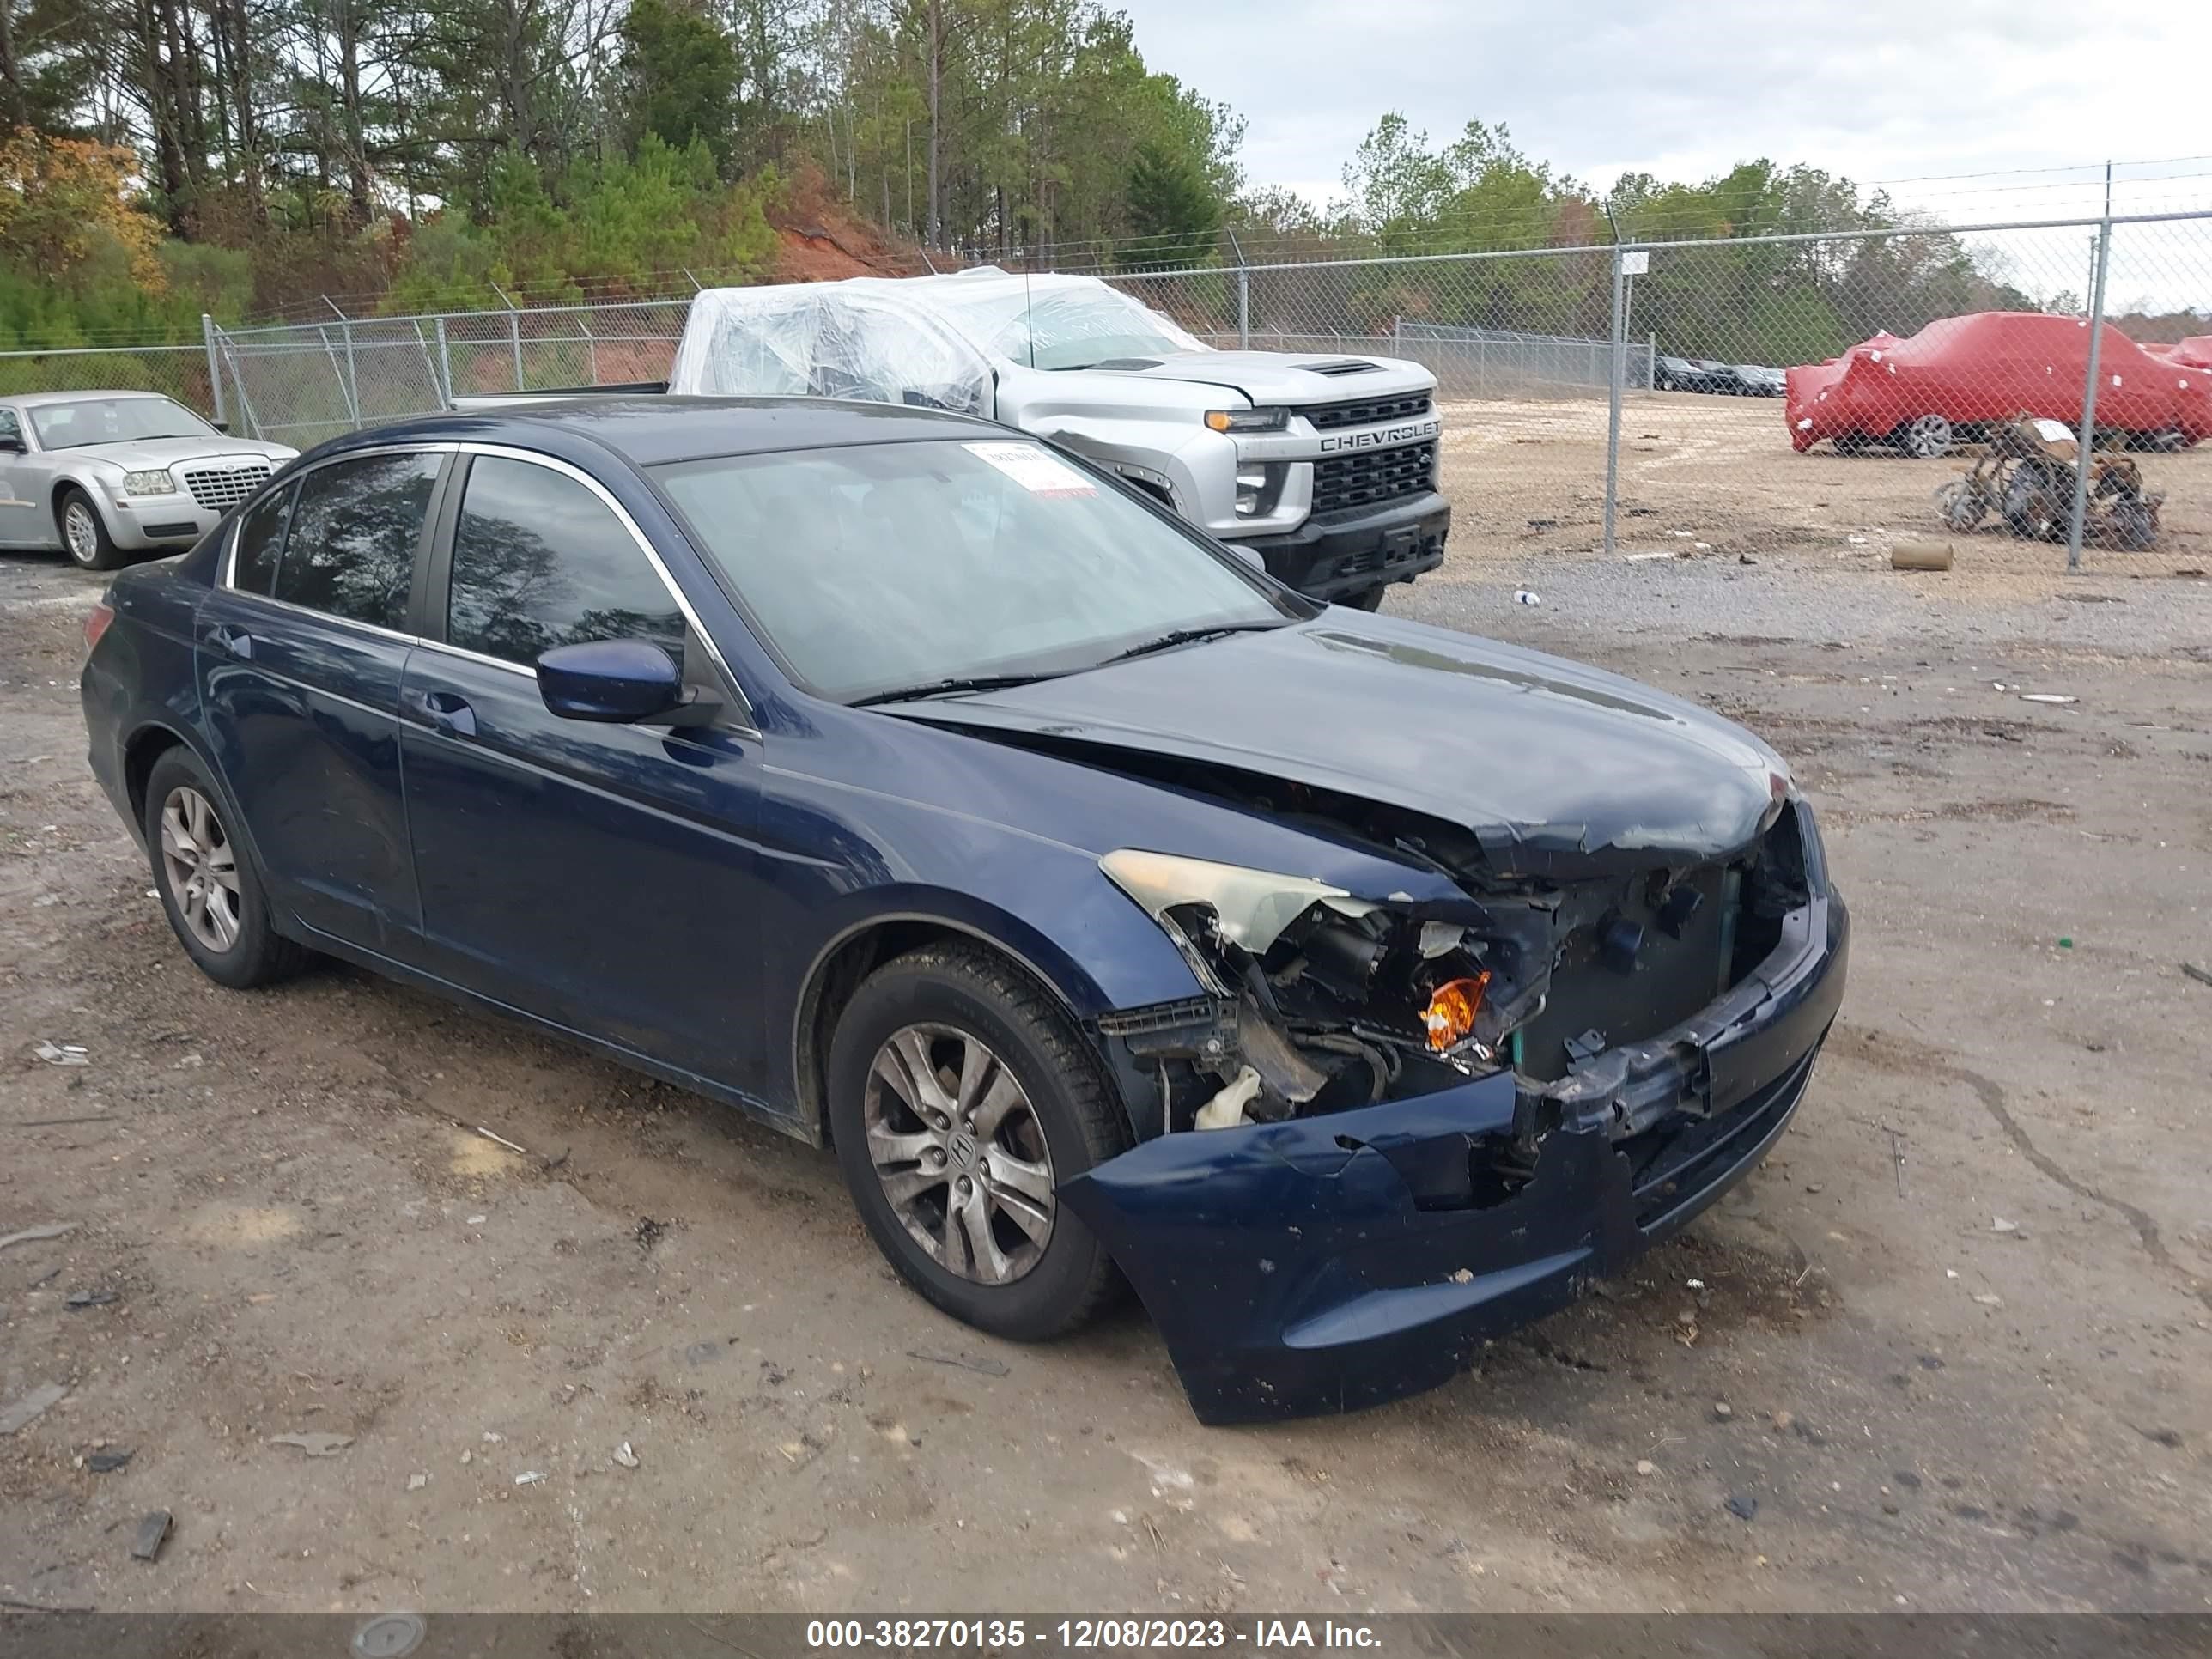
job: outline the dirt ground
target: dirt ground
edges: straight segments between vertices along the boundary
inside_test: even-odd
[[[1860,568],[1861,481],[1881,480],[1892,520],[1942,468],[1872,459],[1771,459],[1832,480],[1834,533],[1738,565],[1758,464],[1678,445],[1685,476],[1637,453],[1632,489],[1717,550],[1661,574],[1525,546],[1465,470],[1507,437],[1461,429],[1455,562],[1389,607],[1600,660],[1744,718],[1791,757],[1817,804],[1856,923],[1850,994],[1797,1123],[1760,1173],[1624,1283],[1487,1351],[1474,1373],[1374,1413],[1254,1430],[1200,1429],[1140,1312],[1050,1348],[1013,1347],[954,1326],[897,1285],[854,1221],[830,1160],[679,1091],[345,969],[258,994],[214,988],[173,944],[136,852],[86,772],[74,680],[92,580],[30,556],[0,556],[0,1235],[54,1222],[75,1231],[0,1249],[0,1411],[46,1382],[67,1395],[0,1444],[0,1599],[121,1611],[733,1609],[957,1611],[2200,1609],[2212,1603],[2212,1219],[2205,1036],[2212,994],[2177,964],[2211,960],[2212,585],[1960,572],[1931,585]],[[159,1561],[129,1557],[140,1516],[174,1513]],[[83,1045],[85,1065],[46,1064],[39,1042]],[[1536,609],[1510,600],[1532,571],[1554,596]]]
[[[1980,571],[2015,577],[2063,567],[2064,549],[2020,540],[1992,520],[1966,537],[1948,537],[1935,510],[1934,491],[1969,467],[1968,453],[1929,462],[1879,448],[1844,456],[1826,442],[1801,456],[1791,449],[1780,399],[1638,392],[1625,400],[1617,544],[1620,551],[1820,552],[1848,563],[1885,564],[1897,539],[1949,538]],[[1443,483],[1455,505],[1453,558],[1594,550],[1601,544],[1607,406],[1601,398],[1447,403],[1444,406]],[[2148,553],[2090,552],[2092,562],[2157,568],[2212,566],[2212,445],[2185,453],[2136,454],[2147,489],[2165,493],[2159,544]]]

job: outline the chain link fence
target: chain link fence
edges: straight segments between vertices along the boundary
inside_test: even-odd
[[[1617,247],[1414,256],[1109,275],[1108,279],[1215,345],[1394,356],[1421,362],[1437,375],[1444,417],[1443,485],[1455,503],[1454,555],[1603,551],[1629,559],[1819,551],[1843,559],[1886,559],[1896,543],[1934,538],[2002,563],[2049,562],[2055,548],[2178,552],[2194,566],[2212,552],[2212,214],[2175,214],[2111,220],[1632,244]],[[2079,434],[2093,430],[2096,449],[2082,465]]]
[[[1899,540],[1939,537],[1988,561],[2050,563],[2057,549],[2178,553],[2189,566],[2212,563],[2212,213],[2068,222],[1670,241],[1612,246],[1322,259],[1105,273],[1115,286],[1220,348],[1412,358],[1435,373],[1444,425],[1441,483],[1455,507],[1452,559],[1600,550],[1625,558],[1796,553],[1875,560]],[[0,354],[0,391],[120,384],[162,390],[251,434],[305,447],[345,430],[447,408],[453,396],[664,380],[688,313],[688,299],[659,300],[218,329],[199,348]],[[2097,447],[2084,466],[2078,439],[2092,431]]]
[[[234,404],[240,430],[303,447],[357,428],[443,410],[454,395],[512,393],[584,386],[618,385],[665,380],[688,309],[688,299],[355,319],[224,330],[210,325],[206,359],[220,369],[221,394]]]
[[[206,416],[216,412],[208,353],[198,344],[88,348],[0,352],[0,397],[42,392],[120,388],[160,392]]]

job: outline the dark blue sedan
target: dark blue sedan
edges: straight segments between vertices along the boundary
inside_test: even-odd
[[[1711,1204],[1784,1133],[1843,994],[1847,928],[1811,814],[1775,754],[1738,726],[1631,682],[1514,647],[1304,600],[1111,477],[1000,427],[888,405],[639,398],[428,419],[342,438],[289,466],[181,560],[125,571],[93,615],[82,687],[93,769],[148,850],[160,896],[185,951],[223,985],[264,986],[324,953],[533,1023],[834,1148],[866,1225],[915,1289],[954,1316],[1006,1337],[1042,1340],[1073,1328],[1127,1279],[1152,1312],[1200,1417],[1222,1422],[1368,1405],[1443,1380],[1484,1338],[1555,1307]]]

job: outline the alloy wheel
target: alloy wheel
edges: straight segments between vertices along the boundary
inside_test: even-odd
[[[1952,425],[1945,416],[1930,414],[1916,418],[1906,428],[1902,446],[1907,454],[1917,459],[1937,459],[1948,453],[1952,447],[1954,437]]]
[[[1056,1209],[1049,1150],[1034,1107],[1014,1073],[979,1038],[950,1026],[924,1023],[902,1028],[884,1042],[871,1066],[862,1105],[868,1157],[892,1210],[915,1243],[937,1263],[956,1277],[987,1285],[1011,1284],[1035,1268],[1051,1237]]]
[[[100,556],[99,528],[93,516],[93,510],[82,500],[70,501],[63,511],[63,526],[65,542],[72,559],[81,565],[92,566]]]
[[[234,851],[219,817],[206,796],[195,787],[179,785],[165,799],[161,818],[161,858],[170,891],[177,909],[196,940],[216,954],[229,951],[240,933],[240,891]]]

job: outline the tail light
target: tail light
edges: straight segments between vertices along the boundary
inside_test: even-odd
[[[113,606],[104,599],[95,603],[87,616],[83,626],[83,635],[88,653],[96,647],[113,620],[116,613]]]

